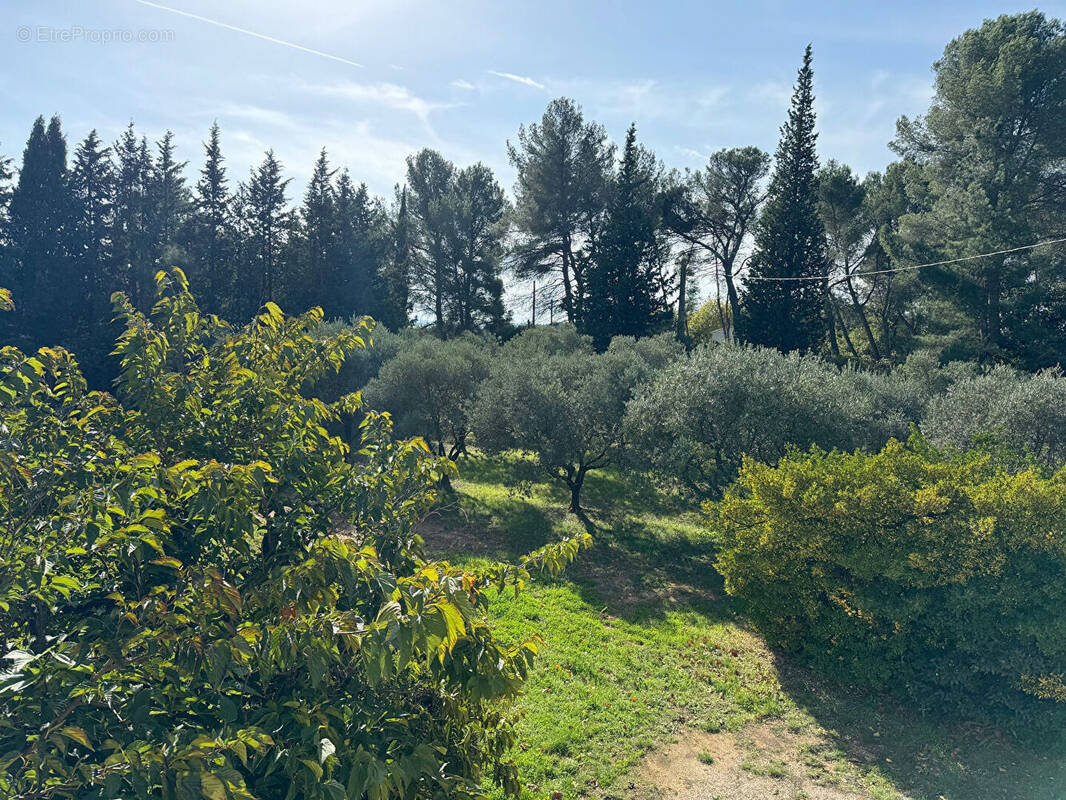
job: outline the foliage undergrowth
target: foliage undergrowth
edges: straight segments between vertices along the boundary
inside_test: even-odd
[[[453,468],[419,440],[395,441],[387,415],[362,414],[357,395],[327,404],[300,389],[339,367],[371,328],[316,337],[322,312],[288,318],[272,303],[240,331],[199,312],[180,270],[157,275],[158,299],[150,315],[141,314],[122,294],[113,299],[126,328],[115,350],[123,363],[116,396],[90,391],[70,353],[42,348],[33,357],[7,346],[0,353],[0,637],[7,669],[0,673],[0,798],[276,800],[302,798],[477,797],[486,783],[517,792],[510,715],[499,708],[525,681],[540,640],[535,634],[501,642],[483,617],[495,590],[522,586],[533,568],[560,569],[588,539],[584,531],[507,564],[484,564],[475,570],[425,560],[415,526],[436,499],[435,487]],[[356,451],[332,431],[345,415],[362,417]]]

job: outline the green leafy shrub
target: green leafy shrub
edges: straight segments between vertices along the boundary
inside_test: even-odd
[[[1066,462],[1066,378],[1060,370],[1047,370],[1034,374],[1021,373],[1008,367],[996,367],[988,372],[956,382],[942,395],[933,399],[921,426],[923,433],[937,446],[965,450],[989,437],[1014,450],[1027,454],[1046,467],[1054,469]]]
[[[981,454],[948,460],[915,436],[907,446],[893,440],[878,454],[793,453],[773,467],[746,458],[738,478],[721,502],[709,507],[712,527],[720,545],[717,565],[729,593],[742,599],[753,622],[772,640],[838,675],[867,685],[904,692],[936,707],[954,703],[965,709],[996,707],[1036,712],[1066,698],[1066,475],[1066,470],[1046,479],[1035,468],[1012,474]]]
[[[518,691],[538,646],[536,639],[508,646],[498,641],[483,620],[487,586],[520,585],[531,567],[559,569],[586,539],[553,544],[519,562],[474,572],[424,560],[414,526],[432,503],[438,478],[454,468],[416,441],[393,441],[387,416],[365,415],[357,454],[328,430],[340,415],[358,412],[357,396],[326,404],[300,390],[344,363],[368,328],[319,337],[320,310],[291,319],[270,303],[248,327],[237,331],[198,312],[180,271],[158,275],[159,300],[147,318],[119,294],[114,302],[127,327],[116,348],[122,364],[117,398],[88,390],[73,358],[65,351],[44,349],[30,357],[9,346],[0,351],[0,628],[6,669],[0,675],[0,797],[31,798],[387,798],[480,796],[484,778],[517,792],[516,774],[506,755],[514,737],[497,701]]]

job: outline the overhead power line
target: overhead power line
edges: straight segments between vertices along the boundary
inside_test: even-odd
[[[1066,238],[1047,240],[1033,244],[973,255],[909,266],[872,271],[866,271],[851,273],[850,277],[864,277],[868,276],[913,271],[935,266],[942,266],[994,256],[1007,254],[1066,242]],[[831,276],[827,274],[819,276],[748,276],[740,279],[744,281],[771,281],[775,282],[796,281],[823,281]],[[841,278],[838,283],[846,278]]]

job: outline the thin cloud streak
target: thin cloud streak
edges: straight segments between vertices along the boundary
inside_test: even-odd
[[[338,62],[361,69],[364,65],[348,59],[250,30],[232,25],[213,19],[146,0],[132,0],[136,3],[206,23],[218,27],[229,30],[292,49]]]
[[[491,70],[487,70],[488,73],[505,79],[542,90],[546,88],[544,84],[542,84],[527,76],[521,76],[516,74]]]

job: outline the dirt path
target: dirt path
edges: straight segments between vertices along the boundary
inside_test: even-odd
[[[867,787],[860,786],[849,770],[841,770],[827,743],[815,736],[790,732],[783,724],[763,723],[749,726],[738,733],[690,731],[683,732],[679,741],[655,751],[643,761],[633,785],[639,795],[660,800],[843,800],[869,800],[873,797],[908,798],[897,793],[886,794],[883,789],[873,796]]]

